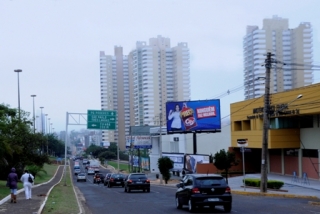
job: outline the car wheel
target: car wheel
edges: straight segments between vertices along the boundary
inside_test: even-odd
[[[176,207],[177,209],[181,209],[182,207],[182,203],[181,205],[180,201],[178,197],[176,197]]]
[[[232,208],[231,202],[230,204],[224,205],[224,208],[225,212],[230,212]]]
[[[189,199],[188,204],[188,208],[189,212],[194,212],[194,207],[192,202],[191,199]]]
[[[79,182],[79,180],[76,181]]]

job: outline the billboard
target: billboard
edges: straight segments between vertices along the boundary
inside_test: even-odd
[[[171,159],[173,162],[173,169],[172,167],[171,171],[182,171],[184,166],[184,154],[172,153],[162,153],[163,158],[164,157],[167,157]]]
[[[151,149],[152,147],[151,140],[151,136],[126,136],[126,148],[136,148],[134,149],[142,148]]]
[[[205,131],[209,132],[215,130],[220,130],[221,128],[220,102],[220,100],[216,99],[214,100],[187,101],[167,102],[166,105],[167,129],[167,133],[185,133],[195,131]]]
[[[192,173],[196,173],[197,172],[196,168],[198,163],[209,163],[209,155],[196,155],[186,154],[185,157],[185,164],[184,169]]]

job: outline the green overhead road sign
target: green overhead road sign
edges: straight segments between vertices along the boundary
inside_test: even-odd
[[[110,110],[88,110],[87,117],[87,129],[93,129],[110,130],[114,130],[116,129],[117,113],[116,111]]]

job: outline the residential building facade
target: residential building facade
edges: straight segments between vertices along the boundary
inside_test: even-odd
[[[149,126],[165,124],[165,105],[167,101],[179,101],[190,100],[190,84],[189,51],[187,43],[179,43],[174,47],[170,47],[170,39],[159,36],[156,38],[150,38],[149,43],[138,41],[135,48],[127,55],[123,55],[123,51],[122,47],[115,47],[115,55],[107,55],[103,52],[100,52],[100,62],[101,110],[116,110],[118,113],[118,119],[116,131],[110,131],[104,130],[102,136],[102,141],[114,142],[118,142],[121,150],[125,150],[125,136],[130,135],[130,126],[151,125]]]
[[[264,19],[262,30],[257,26],[247,26],[246,34],[243,40],[244,60],[244,93],[246,100],[259,97],[264,94],[265,83],[264,79],[265,75],[265,69],[264,65],[267,52],[274,54],[272,58],[275,60],[271,69],[270,93],[274,93],[281,92],[309,85],[313,83],[313,76],[312,65],[313,61],[312,28],[311,24],[307,22],[301,22],[297,28],[289,28],[289,24],[288,19],[281,18],[277,16],[274,16],[270,19]]]

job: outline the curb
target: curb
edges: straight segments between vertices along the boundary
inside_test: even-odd
[[[319,198],[315,196],[309,196],[293,194],[288,194],[272,193],[268,193],[254,192],[250,192],[235,190],[230,191],[234,194],[244,195],[255,196],[259,196],[276,197],[293,198],[313,199],[315,199],[319,200]],[[320,205],[320,202],[319,203]]]

